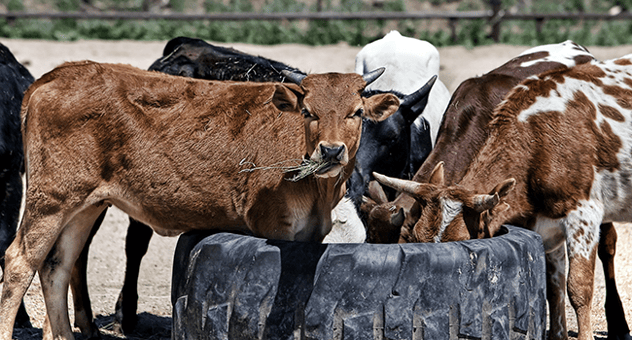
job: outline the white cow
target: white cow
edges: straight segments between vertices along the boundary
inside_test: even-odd
[[[412,93],[420,88],[434,75],[439,75],[440,59],[438,50],[430,42],[403,36],[397,31],[393,30],[381,39],[366,45],[356,56],[355,73],[362,74],[377,67],[386,67],[384,74],[376,81],[366,88],[366,90],[378,90],[387,91],[394,90],[406,94]],[[431,91],[427,106],[422,114],[430,125],[431,137],[433,148],[443,115],[448,105],[451,95],[446,86],[438,78]],[[418,128],[422,121],[418,118],[415,122]]]

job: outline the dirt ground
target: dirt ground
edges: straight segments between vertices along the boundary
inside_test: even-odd
[[[150,42],[126,41],[98,41],[52,42],[48,41],[0,39],[29,70],[37,78],[63,62],[87,59],[103,62],[125,63],[145,69],[161,55],[166,41]],[[108,330],[117,297],[122,284],[125,259],[123,250],[127,224],[127,216],[113,207],[109,212],[104,224],[96,235],[90,251],[88,281],[93,310],[97,316],[97,323],[105,334],[106,339],[120,338],[115,333]],[[129,339],[169,339],[171,324],[170,282],[173,252],[177,239],[154,236],[147,255],[142,264],[139,282],[139,301],[140,325],[138,331],[128,336]],[[309,72],[353,72],[355,55],[361,48],[343,44],[315,47],[292,44],[271,46],[259,46],[235,43],[222,45],[280,61]],[[482,74],[504,63],[530,46],[493,45],[468,50],[462,47],[448,47],[440,49],[442,70],[439,76],[450,91],[454,91],[460,82],[470,77]],[[617,280],[628,322],[632,322],[632,224],[623,224],[616,227],[619,234],[616,262]],[[16,330],[14,338],[22,340],[41,337],[41,329],[45,312],[39,284],[36,278],[26,297],[27,308],[36,328],[31,330]],[[605,299],[605,290],[600,262],[598,262],[593,307],[593,328],[598,339],[607,337],[607,328],[603,306]],[[632,53],[632,45],[604,48],[588,47],[597,58],[604,60]],[[570,335],[576,335],[577,327],[572,308],[568,304],[567,309]]]

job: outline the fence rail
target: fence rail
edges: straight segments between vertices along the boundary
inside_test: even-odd
[[[357,12],[353,13],[335,12],[268,13],[215,13],[193,14],[175,13],[165,14],[146,12],[50,12],[46,13],[34,12],[6,12],[0,13],[0,18],[12,19],[27,18],[60,19],[90,19],[113,20],[218,20],[229,21],[252,20],[397,20],[416,19],[473,20],[478,19],[499,20],[503,21],[510,20],[540,20],[563,19],[596,20],[632,20],[632,12],[622,12],[616,15],[612,15],[604,13],[548,13],[514,14],[501,11],[497,12],[490,11],[442,12],[431,13],[423,12]]]
[[[459,20],[469,20],[484,19],[488,20],[492,28],[491,36],[495,41],[499,41],[500,24],[504,21],[515,20],[532,20],[536,22],[536,28],[539,34],[543,24],[546,20],[560,19],[597,20],[609,21],[614,20],[632,20],[632,13],[624,11],[616,15],[604,13],[544,13],[516,14],[507,12],[496,6],[492,6],[492,10],[485,11],[439,12],[432,13],[424,12],[357,12],[353,13],[341,12],[311,12],[289,13],[214,13],[194,14],[174,13],[166,14],[147,12],[49,12],[45,13],[37,12],[6,12],[0,13],[0,18],[11,20],[26,18],[39,19],[74,19],[125,20],[199,20],[226,21],[263,20],[271,21],[294,20],[433,20],[449,20],[453,38],[456,36],[456,26]]]

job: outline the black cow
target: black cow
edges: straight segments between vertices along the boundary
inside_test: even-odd
[[[305,74],[301,71],[278,62],[261,57],[251,55],[232,49],[211,45],[202,40],[183,37],[178,37],[169,41],[163,51],[163,57],[154,62],[148,69],[175,75],[212,80],[224,80],[265,82],[272,81],[281,82],[285,81],[282,70]],[[128,332],[135,327],[137,320],[137,282],[141,260],[145,254],[153,232],[151,228],[131,218],[126,239],[126,252],[127,260],[124,283],[115,308],[115,324],[119,331]],[[410,134],[409,123],[402,124],[415,114],[424,110],[431,84],[416,93],[402,97],[402,107],[406,113],[397,112],[393,121],[390,117],[381,124],[374,124],[368,129],[363,129],[363,135],[356,157],[356,164],[360,163],[358,156],[364,159],[370,159],[379,152],[383,154],[381,158],[384,164],[393,164],[395,154],[389,150],[398,150],[404,146],[399,144],[365,147],[367,136],[377,136],[392,127],[399,135],[403,130]],[[86,313],[88,320],[93,320],[86,283],[87,256],[90,242],[105,216],[105,211],[97,221],[92,230],[92,234],[75,266],[71,283],[76,313]],[[361,183],[354,203],[358,204],[364,188],[364,182]],[[98,328],[93,324],[90,333],[85,335],[91,337],[98,336]],[[404,173],[405,163],[398,172]],[[372,168],[366,168],[367,173],[371,174]],[[403,137],[403,140],[408,141],[410,137]],[[377,93],[367,93],[368,97]],[[354,172],[355,177],[361,176]],[[409,141],[406,145],[409,148]]]
[[[26,68],[18,62],[7,47],[0,43],[0,265],[4,272],[4,257],[6,249],[15,237],[19,216],[22,194],[22,176],[24,172],[23,161],[23,152],[20,117],[20,111],[23,93],[34,80],[32,76]],[[16,327],[30,327],[30,320],[22,303],[16,319]]]
[[[424,117],[420,117],[423,124],[419,128],[413,123],[423,111],[427,103],[429,93],[437,77],[433,76],[426,85],[412,94],[404,95],[395,91],[389,91],[400,97],[400,107],[398,111],[386,120],[378,123],[367,120],[363,121],[360,146],[356,154],[356,164],[354,173],[348,181],[348,195],[359,209],[361,200],[367,189],[369,181],[373,179],[372,172],[382,172],[389,173],[391,177],[404,178],[411,178],[417,168],[428,155],[432,147],[431,137],[429,124]],[[385,92],[380,90],[371,90],[364,93],[366,97]],[[395,192],[390,192],[390,199],[394,198]]]
[[[212,45],[202,40],[185,37],[178,37],[169,41],[163,51],[163,57],[157,60],[148,69],[169,74],[209,80],[222,80],[268,82],[284,82],[286,77],[281,74],[282,69],[302,74],[303,72],[279,62],[241,52],[234,49]]]

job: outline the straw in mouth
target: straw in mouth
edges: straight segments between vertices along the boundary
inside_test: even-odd
[[[287,180],[295,182],[315,173],[323,173],[334,165],[330,162],[322,160],[303,159],[300,165],[286,169],[285,172],[299,171],[298,173],[292,177]]]
[[[314,160],[307,158],[303,158],[298,165],[283,165],[289,162],[297,162],[300,160],[289,160],[281,162],[268,166],[257,166],[253,163],[242,159],[239,165],[244,166],[248,165],[252,167],[239,170],[240,173],[245,172],[251,172],[259,170],[282,169],[284,173],[295,172],[299,172],[286,180],[296,182],[309,176],[315,173],[321,174],[327,171],[335,165],[334,163],[322,160]]]

